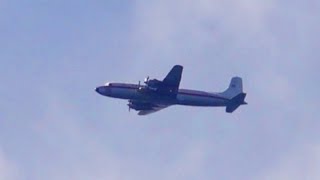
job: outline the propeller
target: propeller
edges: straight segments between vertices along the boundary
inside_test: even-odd
[[[145,77],[144,83],[148,83],[149,79],[149,75],[146,79]]]
[[[130,112],[131,108],[130,104],[131,106],[131,101],[130,99],[128,105],[127,103],[128,107],[128,111]]]
[[[137,91],[140,92],[142,89],[143,88],[140,81],[138,83],[138,87]]]
[[[141,84],[139,80],[138,82],[138,88],[142,87],[141,86]]]

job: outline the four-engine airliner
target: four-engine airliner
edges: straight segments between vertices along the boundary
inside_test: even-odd
[[[241,105],[247,104],[244,100],[247,94],[243,92],[242,81],[241,77],[233,77],[228,88],[224,91],[219,93],[212,93],[208,92],[184,89],[179,89],[183,68],[181,65],[175,65],[168,74],[162,81],[155,79],[146,78],[143,85],[139,82],[138,84],[116,83],[106,83],[105,85],[95,88],[96,92],[104,96],[128,100],[129,112],[131,108],[138,111],[138,115],[146,115],[160,110],[173,105],[202,106],[208,107],[209,106],[213,106],[226,107],[226,112],[231,113],[237,109]]]

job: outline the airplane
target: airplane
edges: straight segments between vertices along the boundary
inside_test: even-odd
[[[200,106],[205,107],[217,106],[218,107],[226,107],[226,113],[233,113],[239,106],[247,104],[244,100],[247,94],[243,92],[242,81],[241,77],[233,77],[228,88],[224,91],[219,93],[213,93],[201,91],[184,89],[179,89],[180,82],[182,76],[183,66],[176,64],[162,81],[155,79],[149,79],[149,77],[145,78],[144,85],[140,84],[140,80],[138,84],[116,83],[106,83],[105,85],[97,87],[95,91],[101,95],[116,98],[129,100],[128,101],[129,112],[131,108],[138,111],[138,115],[145,115],[159,111],[172,105]]]

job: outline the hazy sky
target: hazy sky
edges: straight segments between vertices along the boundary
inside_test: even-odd
[[[320,61],[320,1],[310,0],[303,1],[213,0],[158,0],[153,1],[133,0],[86,1],[12,0],[0,0],[0,91],[0,180],[100,180],[104,179],[123,180],[160,180],[164,179],[185,180],[203,179],[236,180],[320,180],[320,126],[319,103]],[[126,101],[107,98],[95,93],[94,88],[108,81],[136,83],[147,76],[162,79],[175,64],[184,65],[184,71],[181,87],[211,91],[222,91],[227,87],[232,76],[242,76],[249,105],[240,107],[234,114],[227,114],[223,108],[198,108],[174,106],[143,118],[128,110]]]

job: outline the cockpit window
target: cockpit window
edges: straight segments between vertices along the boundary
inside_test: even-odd
[[[105,85],[106,86],[112,86],[112,83],[107,82]]]

